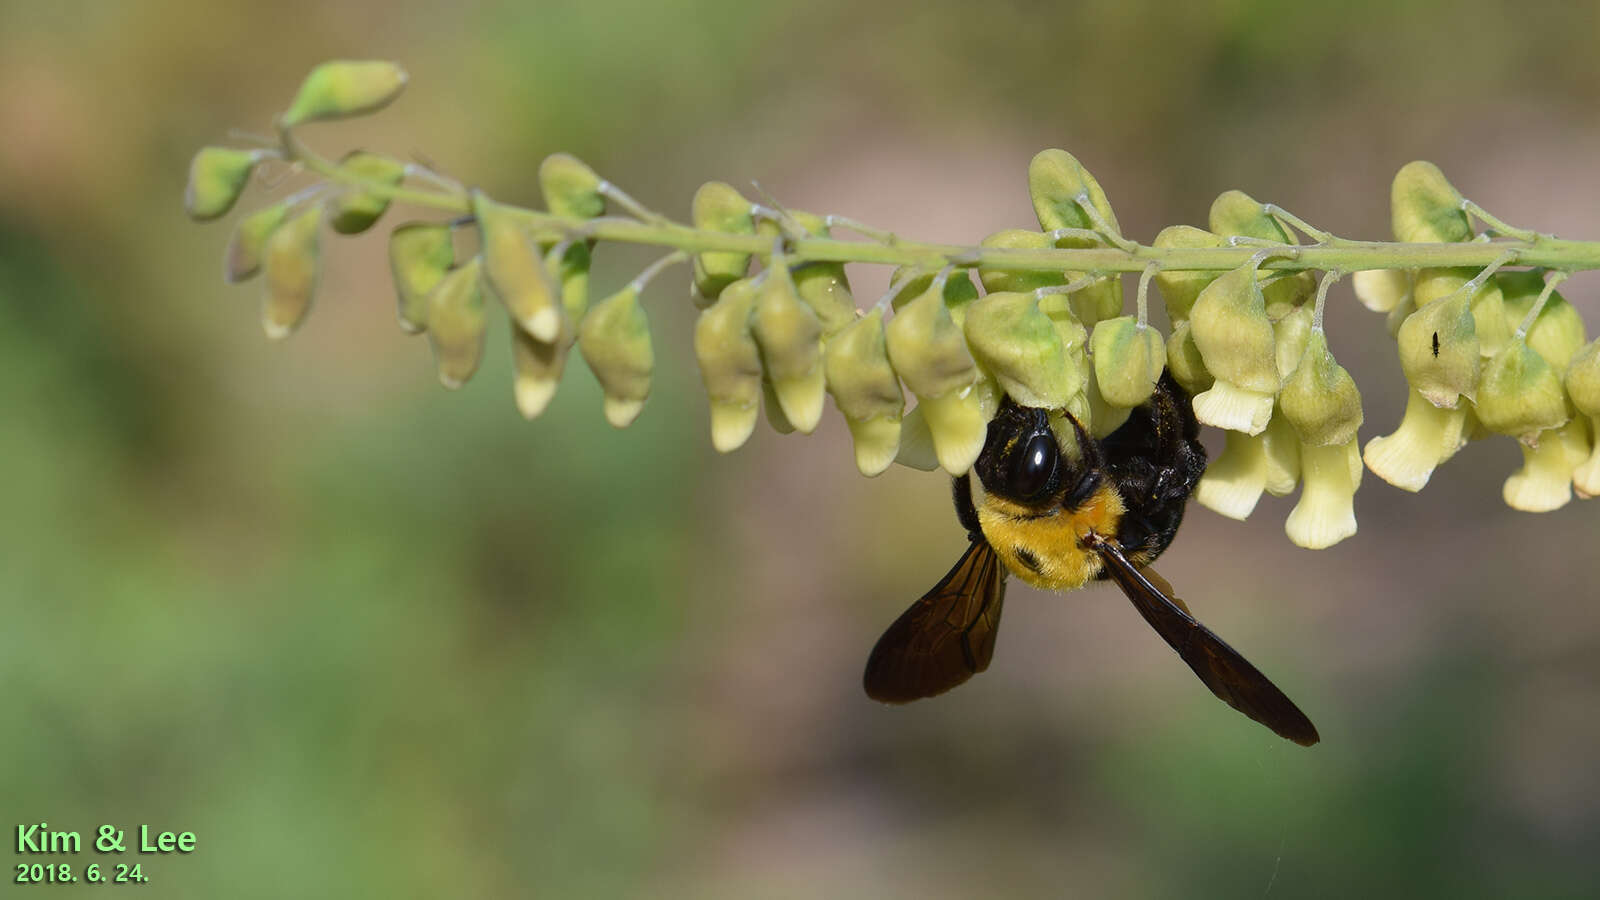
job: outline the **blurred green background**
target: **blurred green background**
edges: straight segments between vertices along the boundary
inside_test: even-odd
[[[425,343],[396,329],[381,236],[332,240],[317,309],[292,341],[270,345],[257,326],[258,286],[225,287],[218,276],[228,225],[193,226],[179,204],[189,155],[234,127],[263,132],[311,64],[338,56],[401,59],[413,75],[407,95],[376,119],[307,130],[326,153],[358,144],[425,157],[511,201],[536,202],[535,166],[546,152],[572,150],[644,201],[680,217],[701,180],[759,181],[787,203],[952,242],[1031,223],[1023,169],[1038,148],[1067,147],[1099,176],[1131,236],[1204,219],[1211,197],[1236,186],[1346,236],[1386,237],[1388,178],[1410,158],[1434,159],[1468,195],[1510,220],[1573,236],[1600,237],[1597,18],[1593,4],[1020,2],[772,3],[37,3],[0,1],[0,487],[0,827],[42,821],[91,835],[99,822],[197,832],[193,855],[146,860],[147,897],[885,897],[1590,896],[1600,880],[1600,614],[1594,602],[1600,506],[1530,516],[1503,507],[1498,484],[1519,460],[1508,440],[1473,444],[1416,497],[1366,477],[1356,537],[1323,553],[1294,549],[1280,531],[1292,499],[1267,499],[1245,525],[1196,507],[1162,569],[1202,615],[1309,710],[1325,740],[1309,752],[1283,742],[1215,702],[1109,587],[1056,597],[1013,584],[995,666],[940,701],[886,709],[860,694],[860,669],[880,630],[944,571],[963,545],[941,477],[904,470],[861,479],[836,416],[810,438],[758,435],[728,458],[710,450],[680,269],[648,295],[660,347],[655,396],[629,431],[605,425],[592,376],[576,363],[550,411],[530,425],[512,407],[505,333],[493,334],[487,368],[458,395],[438,388]],[[1340,286],[1329,305],[1331,341],[1367,396],[1366,438],[1393,429],[1403,401],[1384,325]],[[650,254],[601,251],[596,291],[628,279]],[[1597,324],[1596,279],[1578,277],[1565,292]],[[885,273],[860,271],[857,294],[876,297]]]

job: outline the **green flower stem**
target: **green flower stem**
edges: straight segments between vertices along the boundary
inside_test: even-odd
[[[786,252],[791,263],[820,262],[859,263],[907,266],[936,271],[950,265],[959,268],[984,267],[1015,271],[1050,272],[1075,271],[1105,274],[1142,271],[1152,264],[1165,271],[1228,271],[1250,263],[1260,251],[1260,245],[1209,248],[1151,247],[1127,239],[1125,247],[1030,249],[968,246],[910,241],[893,236],[870,242],[809,238],[791,241]],[[1263,260],[1259,267],[1275,271],[1343,271],[1489,266],[1514,252],[1515,265],[1569,272],[1600,269],[1600,242],[1564,240],[1542,235],[1529,239],[1452,243],[1406,243],[1346,240],[1293,247],[1294,253]],[[667,247],[691,253],[715,251],[761,254],[769,250],[768,237],[701,230],[668,220],[636,221],[618,218],[582,220],[531,210],[515,210],[538,239],[552,241],[576,238]],[[470,199],[458,194],[382,184],[354,175],[309,149],[291,130],[280,131],[285,159],[328,180],[394,201],[463,215],[470,214]],[[876,237],[888,233],[849,225],[845,226]]]

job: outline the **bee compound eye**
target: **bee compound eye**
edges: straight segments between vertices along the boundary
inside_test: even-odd
[[[1038,434],[1031,438],[1013,464],[1009,479],[1008,487],[1017,497],[1033,497],[1042,492],[1049,483],[1057,465],[1060,450],[1051,434]]]

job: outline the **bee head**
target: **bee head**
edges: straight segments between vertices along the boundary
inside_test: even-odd
[[[1043,507],[1058,501],[1063,491],[1078,482],[1081,468],[1064,453],[1051,426],[1048,409],[1017,405],[1007,398],[988,427],[985,445],[974,468],[986,492],[1029,507]]]

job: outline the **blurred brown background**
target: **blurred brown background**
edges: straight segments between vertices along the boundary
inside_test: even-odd
[[[1498,485],[1519,459],[1509,440],[1473,444],[1413,497],[1366,476],[1356,537],[1323,553],[1294,549],[1280,531],[1293,499],[1266,499],[1247,525],[1195,508],[1162,568],[1200,613],[1312,713],[1325,742],[1309,752],[1282,742],[1215,702],[1109,587],[1058,597],[1013,585],[994,667],[942,700],[886,709],[860,694],[860,666],[881,629],[945,570],[963,544],[941,477],[903,470],[861,479],[836,416],[809,439],[765,430],[728,458],[710,450],[680,269],[648,294],[660,348],[655,396],[629,431],[605,425],[592,376],[576,363],[549,413],[530,425],[515,415],[502,331],[484,371],[459,395],[438,388],[425,344],[395,328],[381,237],[331,240],[318,308],[292,341],[270,345],[257,327],[257,286],[225,287],[218,276],[228,225],[193,226],[179,204],[189,155],[236,127],[263,132],[311,64],[338,56],[403,60],[413,84],[378,118],[306,131],[329,154],[357,144],[426,157],[509,200],[535,202],[538,159],[568,149],[657,209],[682,217],[699,181],[756,179],[787,203],[952,242],[1031,222],[1023,169],[1038,148],[1070,148],[1104,183],[1127,233],[1147,241],[1163,224],[1203,222],[1211,197],[1236,186],[1348,237],[1386,237],[1388,178],[1408,159],[1431,158],[1471,197],[1515,223],[1600,238],[1597,17],[1593,4],[1028,2],[590,3],[0,3],[0,679],[0,827],[42,821],[91,834],[97,822],[197,832],[194,854],[146,861],[150,897],[546,896],[799,897],[1589,896],[1600,879],[1600,614],[1594,601],[1600,508],[1591,502],[1537,517],[1504,508]],[[1391,430],[1403,407],[1398,368],[1382,324],[1340,286],[1329,303],[1332,344],[1365,391],[1369,437]],[[601,251],[596,291],[620,285],[650,254]],[[1597,279],[1580,276],[1565,291],[1595,324]],[[857,294],[875,297],[885,273],[861,271]]]

